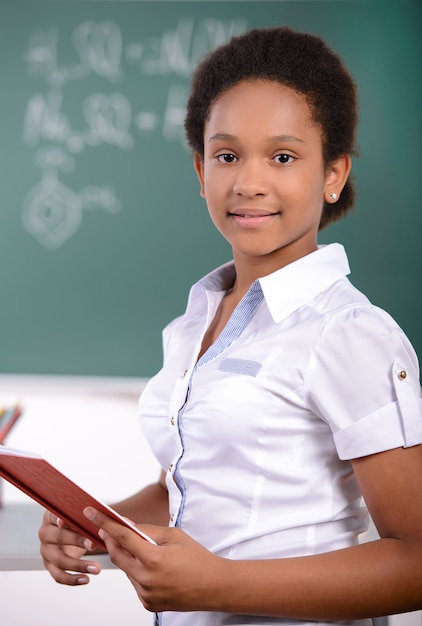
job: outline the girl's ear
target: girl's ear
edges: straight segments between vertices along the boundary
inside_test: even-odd
[[[324,193],[324,198],[326,202],[331,203],[335,202],[339,199],[341,192],[347,181],[351,168],[351,159],[349,155],[343,155],[328,166],[326,174],[326,181]]]
[[[199,153],[195,152],[194,155],[194,168],[196,172],[200,185],[200,193],[201,197],[205,198],[204,174],[204,163],[203,159]]]

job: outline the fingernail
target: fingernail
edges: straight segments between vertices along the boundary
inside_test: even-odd
[[[98,532],[99,537],[103,540],[105,539],[106,535],[105,531],[102,529],[101,528]]]
[[[98,573],[98,568],[94,565],[88,565],[86,568],[87,573],[96,574]]]
[[[88,583],[89,581],[89,579],[85,577],[78,577],[76,581],[78,585],[84,585]]]
[[[94,546],[93,542],[91,540],[87,539],[86,538],[83,542],[84,547],[89,551],[93,550]]]
[[[88,507],[86,508],[85,508],[83,512],[85,516],[86,517],[90,520],[93,520],[95,517],[95,512],[92,508]]]

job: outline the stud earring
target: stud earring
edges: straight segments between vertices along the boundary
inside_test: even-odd
[[[337,199],[337,194],[335,193],[331,193],[329,197],[334,201]]]

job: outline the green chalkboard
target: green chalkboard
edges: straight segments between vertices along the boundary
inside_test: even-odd
[[[361,107],[360,156],[353,164],[360,197],[354,214],[321,235],[321,242],[337,240],[346,245],[351,261],[353,282],[378,304],[390,311],[404,328],[422,357],[420,260],[421,256],[422,210],[419,194],[421,130],[421,10],[419,2],[335,1],[212,2],[0,0],[0,373],[114,376],[149,376],[160,367],[162,326],[183,312],[190,283],[230,258],[230,250],[210,223],[183,139],[183,115],[192,69],[201,56],[233,34],[257,26],[284,24],[321,35],[344,57],[360,86]]]

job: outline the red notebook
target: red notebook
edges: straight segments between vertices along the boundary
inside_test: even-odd
[[[73,528],[97,544],[104,545],[98,535],[98,527],[83,515],[84,508],[91,506],[113,519],[118,521],[135,532],[149,542],[155,544],[153,540],[108,506],[94,498],[45,460],[42,456],[29,452],[15,449],[0,445],[0,475]]]

